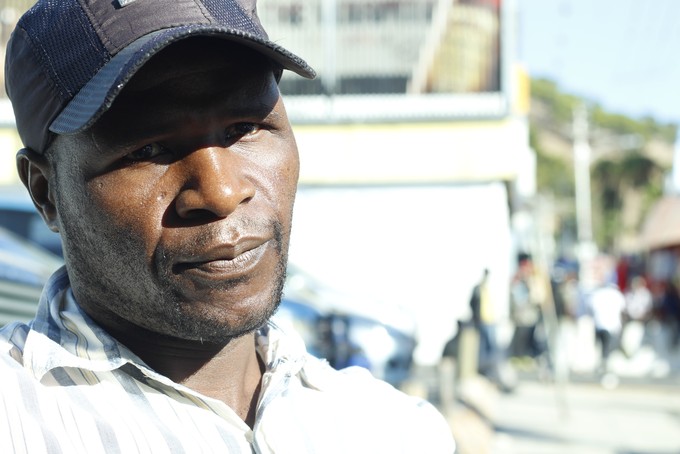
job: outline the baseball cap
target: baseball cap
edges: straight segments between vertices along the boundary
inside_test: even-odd
[[[193,36],[208,36],[224,39],[247,46],[269,58],[279,66],[311,79],[316,73],[304,60],[270,40],[257,15],[256,0],[39,0],[19,21],[8,44],[5,63],[5,87],[13,106],[17,129],[25,147],[41,153],[46,150],[54,134],[73,134],[88,129],[108,109],[127,82],[151,57],[173,42]]]

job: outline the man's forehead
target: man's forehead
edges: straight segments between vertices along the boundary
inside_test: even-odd
[[[208,59],[184,65],[166,66],[149,66],[147,71],[138,73],[121,92],[107,112],[90,128],[89,132],[109,143],[114,143],[131,138],[163,136],[172,131],[178,132],[179,126],[200,123],[206,126],[216,121],[223,122],[246,118],[269,118],[273,122],[287,121],[276,110],[280,95],[272,73],[261,71],[256,73],[237,70],[219,60]]]

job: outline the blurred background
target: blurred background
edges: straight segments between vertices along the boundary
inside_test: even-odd
[[[313,82],[286,72],[280,84],[300,149],[301,169],[285,297],[277,316],[278,324],[301,332],[311,353],[328,359],[335,367],[360,366],[412,394],[430,399],[449,419],[461,453],[680,453],[680,298],[677,288],[680,241],[680,150],[676,137],[680,116],[680,68],[675,55],[680,46],[680,2],[666,0],[258,0],[258,11],[271,39],[305,58],[320,74]],[[43,282],[62,263],[59,237],[44,226],[19,184],[13,160],[20,146],[9,101],[0,91],[0,324],[32,317]],[[33,3],[25,0],[0,0],[0,53],[20,16]]]

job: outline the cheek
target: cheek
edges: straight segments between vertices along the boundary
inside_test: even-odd
[[[94,217],[93,221],[99,224],[99,228],[105,231],[120,231],[139,238],[147,238],[159,235],[165,199],[163,190],[157,188],[157,179],[150,175],[126,175],[114,172],[94,179],[88,183],[89,203]]]
[[[297,150],[295,149],[274,158],[274,165],[267,168],[265,179],[269,182],[266,186],[268,195],[277,209],[282,220],[289,222],[292,215],[292,208],[296,194],[299,171],[299,164]]]

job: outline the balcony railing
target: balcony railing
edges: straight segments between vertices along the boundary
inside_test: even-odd
[[[498,0],[261,0],[258,5],[259,14],[272,39],[306,59],[318,72],[318,78],[311,82],[287,73],[281,82],[281,90],[287,97],[290,114],[295,122],[400,121],[500,117],[507,113],[508,106],[502,40],[506,16]]]
[[[318,72],[318,78],[310,82],[286,71],[281,83],[281,90],[286,96],[291,121],[304,123],[410,121],[502,117],[508,113],[508,46],[505,42],[510,35],[512,15],[506,11],[509,0],[373,0],[258,0],[259,16],[272,39],[306,59]],[[20,15],[31,6],[34,0],[3,0],[0,6],[0,58],[3,62],[6,43]],[[0,64],[0,98],[4,98],[4,75]]]

